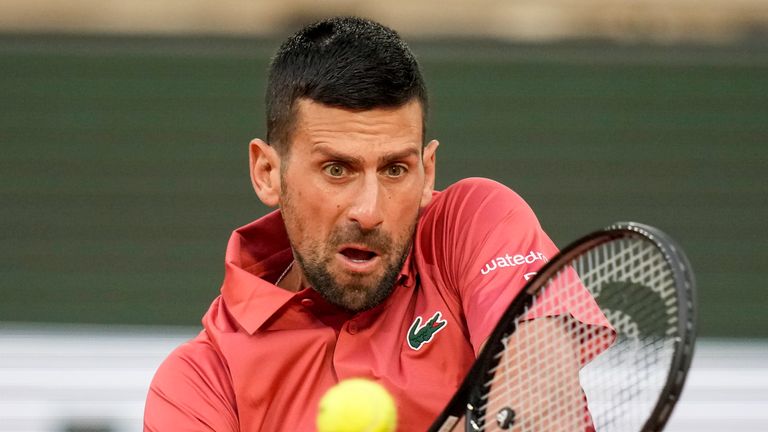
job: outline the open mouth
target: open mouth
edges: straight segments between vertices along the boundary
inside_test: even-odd
[[[355,263],[363,263],[368,262],[372,260],[378,256],[375,252],[367,250],[349,247],[341,250],[340,253],[344,256],[351,261]]]

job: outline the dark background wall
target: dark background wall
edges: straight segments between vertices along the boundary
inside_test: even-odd
[[[247,142],[254,136],[264,137],[262,91],[267,60],[278,43],[271,40],[236,38],[23,36],[5,34],[0,41],[0,321],[65,322],[195,325],[218,290],[223,272],[223,252],[230,231],[267,212],[250,189],[247,167]],[[507,44],[475,40],[413,41],[430,86],[433,109],[428,134],[442,141],[438,156],[439,188],[466,176],[492,177],[510,186],[528,200],[553,238],[560,246],[591,230],[618,220],[635,220],[659,226],[677,239],[689,253],[699,280],[703,336],[768,337],[766,280],[768,269],[768,45],[692,46],[638,46],[603,43]]]

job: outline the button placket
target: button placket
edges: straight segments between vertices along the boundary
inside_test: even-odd
[[[358,324],[355,320],[350,320],[347,324],[347,331],[348,333],[353,335],[355,334],[359,331]]]

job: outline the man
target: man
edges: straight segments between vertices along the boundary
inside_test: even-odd
[[[145,431],[205,430],[218,431],[314,431],[318,400],[333,384],[347,377],[368,377],[384,385],[397,400],[400,431],[425,431],[455,391],[501,313],[533,273],[557,252],[528,206],[512,190],[486,179],[463,180],[441,192],[434,192],[436,141],[425,140],[427,92],[415,57],[394,31],[364,19],[336,18],[310,25],[286,40],[272,61],[267,91],[267,140],[250,143],[250,173],[255,192],[265,204],[280,209],[234,232],[227,249],[225,277],[221,292],[203,319],[204,331],[174,351],[159,368],[150,388],[145,411]],[[570,310],[582,323],[596,321]]]

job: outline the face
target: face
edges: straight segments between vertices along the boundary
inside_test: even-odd
[[[296,260],[305,279],[329,301],[352,311],[369,309],[384,300],[391,291],[409,250],[420,209],[430,201],[434,183],[434,154],[437,147],[436,140],[422,148],[422,112],[418,101],[396,108],[381,108],[364,111],[352,111],[328,106],[302,99],[298,104],[297,117],[288,152],[280,159],[279,204]]]

